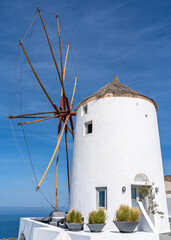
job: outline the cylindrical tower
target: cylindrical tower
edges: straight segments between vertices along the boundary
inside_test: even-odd
[[[114,80],[89,97],[84,100],[78,105],[76,117],[75,134],[73,156],[71,182],[70,209],[74,208],[81,211],[84,217],[86,223],[89,212],[100,207],[104,207],[107,212],[107,224],[109,228],[114,228],[112,221],[115,216],[116,209],[122,204],[128,204],[133,207],[138,197],[137,186],[143,186],[147,180],[152,184],[154,181],[154,187],[156,191],[155,201],[157,202],[159,210],[164,212],[164,219],[157,215],[154,216],[155,226],[161,232],[169,231],[168,217],[164,182],[162,161],[159,136],[156,110],[157,106],[153,100],[135,91],[120,83],[116,76]]]

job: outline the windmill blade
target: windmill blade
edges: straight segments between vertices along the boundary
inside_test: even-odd
[[[64,101],[65,96],[64,98],[63,95],[63,91],[61,88],[61,92],[60,105],[60,109],[62,109],[64,105],[64,109],[66,109],[66,101]],[[69,46],[68,46],[66,55],[64,68],[63,77],[63,83],[64,85],[65,77],[66,66],[68,54],[69,48]]]
[[[60,54],[61,68],[61,74],[63,83],[64,83],[63,74],[63,67],[62,54],[61,40],[60,35],[59,22],[58,15],[56,15],[57,21],[58,34],[59,42],[60,50]]]
[[[59,147],[57,151],[57,155],[56,170],[56,211],[58,211],[58,176],[59,162]],[[59,140],[59,136],[61,129],[61,117],[59,118],[58,127],[58,132],[57,143]]]
[[[62,107],[63,104],[64,108],[65,110],[66,108],[66,104],[69,111],[70,110],[69,101],[68,103],[67,99],[65,95],[62,99],[63,93],[63,91],[61,88],[61,99],[63,102],[64,103],[61,102],[62,105],[60,106]],[[70,43],[68,43],[67,51],[66,54],[64,67],[63,76],[63,83],[64,85],[65,77],[66,67],[68,56]],[[63,100],[64,98],[64,102]]]
[[[57,151],[57,155],[56,170],[56,211],[58,211],[58,176],[59,162],[59,147]],[[59,134],[58,132],[58,136],[57,143],[59,140]]]
[[[43,119],[43,118],[47,118],[47,116],[28,116],[28,117],[23,116],[23,117],[16,117],[16,118],[21,118],[21,119]],[[49,117],[51,117],[49,116]],[[15,117],[14,118],[15,118]]]
[[[69,170],[69,162],[68,149],[67,136],[67,128],[65,128],[65,139],[66,151],[67,165],[67,171],[68,185],[68,189],[70,195],[70,183]]]
[[[69,114],[66,118],[66,119],[63,126],[62,131],[59,138],[55,149],[51,159],[45,172],[40,182],[39,183],[39,184],[36,189],[36,191],[39,189],[48,171],[50,167],[57,152],[59,148],[59,145],[61,141],[65,128],[66,124],[67,125],[69,118],[70,115]]]
[[[73,102],[75,94],[77,82],[77,75],[75,78],[75,82],[73,92],[71,101],[70,106],[70,110],[72,110]],[[72,133],[71,132],[72,135],[74,140],[74,136],[73,129],[74,131],[74,126],[71,114],[70,116],[70,120],[69,118],[71,126],[72,131],[71,129]]]
[[[58,176],[59,162],[59,151],[57,154],[56,170],[56,211],[58,211]]]
[[[66,54],[64,67],[63,76],[63,83],[65,79],[66,66],[68,57],[69,50],[70,44],[71,43],[68,43],[67,51]]]
[[[37,74],[35,66],[31,62],[28,56],[28,51],[26,54],[25,46],[23,46],[23,42],[32,25],[34,22],[34,20],[25,35],[23,41],[19,41],[22,50],[28,62],[35,77],[43,91],[46,96],[53,107],[53,111],[36,113],[31,113],[23,114],[22,111],[22,66],[21,69],[21,82],[20,86],[21,94],[20,101],[21,99],[20,110],[20,115],[13,116],[9,116],[10,119],[18,118],[22,119],[23,122],[18,123],[22,129],[24,124],[39,123],[43,121],[50,120],[48,119],[58,118],[59,122],[58,127],[58,135],[56,144],[55,148],[52,153],[50,161],[48,159],[47,167],[38,185],[38,182],[36,182],[37,187],[36,191],[40,190],[40,187],[44,180],[51,166],[55,157],[56,163],[56,209],[58,212],[58,193],[60,192],[58,189],[59,180],[58,176],[59,166],[59,147],[65,130],[66,159],[67,161],[68,190],[70,194],[70,182],[69,163],[68,136],[67,137],[68,130],[72,135],[74,139],[74,131],[73,133],[74,126],[72,117],[76,115],[76,112],[72,110],[75,93],[76,89],[77,81],[77,77],[75,77],[75,82],[71,100],[71,105],[66,95],[64,81],[65,83],[66,71],[70,47],[70,43],[69,42],[64,57],[64,52],[62,48],[63,44],[62,43],[62,32],[60,28],[61,26],[59,22],[60,20],[56,14],[58,37],[59,42],[60,58],[60,63],[57,64],[58,59],[55,59],[55,55],[53,51],[49,36],[45,26],[43,18],[39,8],[37,8],[36,16],[39,15],[40,17],[41,23],[43,26],[42,31],[44,31],[46,36],[45,37],[45,42],[47,38],[48,44],[48,48],[50,48],[50,56],[51,54],[56,68],[57,74],[57,78],[59,77],[61,88],[61,96],[59,108],[54,104],[51,98],[43,85]],[[68,121],[70,121],[71,126],[67,126],[69,125]],[[28,148],[27,143],[25,139],[27,150]],[[23,129],[23,134],[25,135],[24,131]],[[40,191],[42,195],[44,194]],[[61,129],[62,123],[63,125]]]
[[[69,121],[70,119],[70,123],[72,131],[73,133],[74,128],[73,119],[72,121],[72,117],[71,115]]]
[[[72,130],[67,126],[67,128],[72,135],[74,140],[74,134]]]
[[[64,85],[61,77],[57,63],[53,52],[51,44],[49,38],[45,25],[43,19],[39,8],[37,8],[38,12],[39,12],[39,16],[40,16],[43,27],[47,38],[50,50],[54,61],[55,65],[59,78],[63,92],[64,96],[66,96],[64,88]]]
[[[68,43],[67,51],[66,54],[64,67],[63,76],[63,83],[64,85],[65,77],[66,67],[68,56],[70,43]],[[63,91],[61,88],[61,98],[63,95]],[[65,103],[66,102],[62,103],[65,104]],[[59,104],[61,105],[61,103]],[[62,98],[61,99],[62,101]],[[63,106],[61,106],[61,107],[62,107]]]
[[[44,114],[56,113],[56,111],[51,111],[49,112],[43,112],[35,113],[23,114],[14,116],[12,115],[8,116],[9,119],[20,118],[27,118],[28,117],[29,119],[29,115],[31,119],[31,115],[32,116]]]
[[[31,123],[36,123],[47,120],[55,118],[58,118],[59,116],[60,115],[56,115],[54,116],[50,116],[45,118],[32,121],[24,122],[18,123],[18,125],[30,124]]]
[[[73,102],[75,94],[77,83],[77,75],[75,78],[75,82],[73,92],[71,102],[70,104],[72,107],[73,103]]]
[[[58,112],[59,112],[58,108],[57,107],[52,101],[50,97],[44,87],[39,78],[32,65],[25,50],[21,41],[19,41],[19,43],[27,60],[36,78],[39,84],[47,97],[54,109]]]

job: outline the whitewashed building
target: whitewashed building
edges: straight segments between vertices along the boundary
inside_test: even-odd
[[[112,221],[115,216],[116,209],[122,204],[127,204],[134,206],[138,197],[138,192],[136,187],[144,185],[147,180],[151,183],[154,182],[154,186],[156,193],[156,201],[159,205],[158,209],[164,213],[164,219],[156,214],[154,217],[154,225],[159,232],[165,232],[169,231],[168,213],[167,209],[163,170],[159,135],[157,117],[157,105],[155,101],[129,88],[121,83],[115,75],[114,80],[89,97],[82,101],[77,108],[73,157],[71,182],[70,209],[74,208],[81,211],[84,217],[86,223],[89,212],[100,207],[104,207],[107,212],[107,228],[115,229]]]
[[[31,218],[21,218],[20,223],[19,234],[18,239],[41,240],[57,240],[61,239],[82,240],[110,240],[114,239],[121,240],[149,240],[170,239],[168,215],[161,153],[156,110],[157,112],[157,105],[153,100],[131,89],[120,83],[116,76],[114,80],[94,94],[82,101],[77,108],[73,157],[71,182],[70,205],[70,209],[74,208],[81,211],[84,217],[84,222],[87,223],[87,219],[89,212],[100,207],[105,207],[107,214],[107,223],[102,233],[93,233],[86,230],[86,223],[84,226],[84,231],[76,232],[71,232],[67,229],[54,226],[53,221],[47,224]],[[136,187],[145,185],[146,181],[150,183],[154,182],[156,201],[159,205],[158,209],[164,212],[164,219],[156,214],[152,222],[147,214],[142,203],[138,203],[141,213],[140,222],[137,231],[131,234],[119,233],[112,221],[115,216],[116,209],[122,204],[136,205],[138,198],[138,192]]]
[[[168,212],[170,222],[171,224],[171,175],[166,175],[165,177],[165,181],[166,195],[167,200]]]

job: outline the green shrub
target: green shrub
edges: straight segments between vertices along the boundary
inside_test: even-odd
[[[82,219],[82,215],[79,211],[75,211],[74,208],[72,211],[71,209],[66,218],[67,223],[82,223],[83,222]]]
[[[138,207],[131,208],[127,205],[121,205],[119,209],[116,212],[116,217],[115,221],[138,221],[138,220],[140,216],[140,212],[138,208]]]
[[[75,222],[77,223],[81,223],[82,221],[82,216],[80,212],[78,211],[76,211],[75,218]]]
[[[120,207],[116,212],[116,219],[119,219],[119,221],[128,221],[129,217],[129,208],[130,210],[129,206],[125,205],[121,205]]]
[[[95,224],[95,220],[94,220],[96,217],[96,211],[93,211],[89,213],[88,223],[89,222],[91,224]]]
[[[138,220],[140,216],[140,209],[139,211],[138,207],[133,207],[135,208],[130,208],[130,214],[129,221],[138,221]]]
[[[89,220],[88,218],[89,224],[104,224],[106,219],[106,214],[103,208],[99,208],[99,210],[90,212],[89,215]]]

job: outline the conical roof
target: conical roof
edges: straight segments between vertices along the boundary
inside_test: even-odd
[[[101,98],[106,97],[134,97],[146,99],[146,100],[152,102],[155,106],[157,111],[157,105],[153,99],[147,97],[136,91],[135,91],[123,84],[119,81],[117,76],[115,76],[113,81],[109,83],[96,92],[91,95],[79,103],[79,104],[76,109],[77,109],[81,106],[90,101]]]

